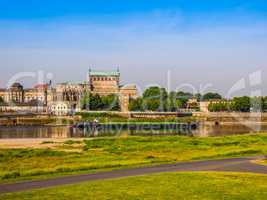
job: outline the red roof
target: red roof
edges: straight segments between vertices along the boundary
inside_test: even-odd
[[[36,89],[47,89],[48,88],[48,84],[38,84],[33,87]]]

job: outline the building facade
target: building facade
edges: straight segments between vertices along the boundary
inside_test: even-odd
[[[120,83],[120,73],[118,70],[116,71],[107,72],[103,71],[94,71],[90,69],[89,70],[89,79],[90,91],[94,94],[98,94],[101,96],[105,96],[111,94],[117,94],[119,93]]]
[[[84,83],[60,83],[55,85],[53,88],[51,84],[38,84],[32,88],[24,89],[20,83],[15,83],[10,87],[6,89],[0,89],[0,97],[3,99],[4,103],[2,103],[1,108],[3,110],[8,107],[8,109],[12,108],[16,111],[20,106],[29,107],[33,108],[28,110],[36,110],[35,107],[38,106],[47,107],[46,112],[53,114],[65,115],[76,111],[80,111],[81,107],[80,102],[81,102],[81,98],[86,91],[93,94],[98,94],[101,96],[114,95],[118,95],[120,102],[121,111],[126,112],[128,111],[129,99],[137,97],[137,90],[135,85],[120,85],[120,74],[119,70],[107,72],[108,71],[94,71],[90,69],[89,72],[89,81]]]
[[[4,101],[5,102],[9,104],[23,104],[28,103],[37,102],[41,105],[47,105],[48,99],[47,100],[48,88],[48,84],[38,85],[34,86],[34,88],[26,89],[24,89],[22,85],[19,83],[13,83],[9,88],[5,89],[0,89],[0,96]]]
[[[104,71],[94,71],[90,69],[89,70],[89,85],[91,93],[95,94],[99,94],[100,96],[104,96],[112,94],[117,95],[119,98],[121,111],[124,112],[128,112],[129,100],[131,98],[137,98],[137,89],[135,85],[121,85],[120,82],[120,74],[119,70],[115,71],[108,71],[110,72]]]

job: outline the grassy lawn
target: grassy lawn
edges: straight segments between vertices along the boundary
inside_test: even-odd
[[[120,199],[124,200],[139,199],[149,199],[153,200],[158,199],[166,199],[173,200],[177,199],[188,200],[228,200],[265,200],[267,195],[267,175],[261,175],[251,174],[231,173],[197,172],[189,173],[165,173],[152,175],[133,177],[124,178],[112,180],[98,181],[51,188],[19,193],[7,194],[1,197],[0,198],[8,200],[37,199],[49,200],[54,199],[81,199],[79,200],[88,199],[102,200],[109,199]]]
[[[162,163],[172,163],[182,161],[211,159],[229,157],[235,157],[253,155],[267,154],[267,134],[253,134],[249,135],[245,135],[222,137],[198,138],[182,136],[166,136],[162,137],[158,136],[134,137],[133,136],[127,137],[97,138],[92,140],[76,141],[69,141],[61,145],[56,144],[54,148],[46,149],[0,149],[0,182],[11,182],[20,180],[44,178],[68,174],[74,174],[92,172],[103,170],[109,170],[117,168],[124,168],[148,165],[152,165]]]

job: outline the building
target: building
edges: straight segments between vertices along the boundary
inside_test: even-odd
[[[120,104],[121,112],[128,112],[129,110],[129,102],[131,98],[134,99],[138,97],[136,85],[127,85],[120,87],[120,94],[119,98],[120,100]]]
[[[81,110],[81,98],[86,91],[93,94],[98,94],[101,96],[105,96],[113,94],[118,95],[120,102],[121,111],[126,112],[128,111],[129,99],[137,97],[137,89],[135,85],[120,85],[120,74],[119,70],[115,71],[94,71],[90,69],[89,72],[89,81],[84,83],[68,83],[70,82],[56,84],[53,88],[51,84],[38,84],[32,88],[24,89],[20,83],[16,83],[12,84],[10,88],[4,89],[0,89],[0,97],[5,101],[1,103],[1,110],[4,111],[12,109],[15,111],[17,110],[21,110],[24,105],[25,110],[37,110],[36,106],[42,107],[46,108],[46,112],[53,114],[59,115],[63,115],[79,111]],[[40,109],[43,111],[44,109]]]
[[[62,116],[71,114],[72,110],[71,105],[67,102],[59,101],[55,101],[57,102],[51,102],[48,107],[48,113],[52,114],[53,115]]]
[[[108,71],[110,72],[104,71],[95,71],[91,69],[89,69],[89,83],[90,91],[94,94],[99,94],[100,96],[104,96],[112,94],[118,95],[119,96],[121,111],[124,112],[128,112],[129,99],[132,98],[136,98],[137,96],[137,89],[135,85],[121,85],[120,82],[120,74],[119,70],[115,71]]]
[[[194,98],[190,98],[187,102],[186,107],[187,109],[198,110],[200,108],[200,104],[197,99],[193,97]]]
[[[67,83],[62,83],[58,84],[54,87],[50,93],[51,97],[49,98],[51,99],[48,103],[48,112],[52,114],[59,115],[64,115],[79,111],[81,110],[80,101],[82,96],[87,89],[88,91],[88,84],[86,83],[76,83],[78,84],[73,83],[65,82]]]
[[[48,84],[38,85],[33,88],[28,89],[24,89],[22,85],[19,83],[14,83],[7,89],[0,89],[0,96],[6,103],[11,104],[13,103],[17,105],[27,103],[35,102],[39,102],[40,105],[47,105],[47,101],[48,101],[47,97],[48,89]]]
[[[94,94],[98,94],[101,96],[103,96],[113,94],[117,94],[119,93],[120,83],[120,74],[119,70],[115,71],[109,71],[111,72],[103,71],[94,71],[90,69],[89,70],[89,79],[90,91]]]

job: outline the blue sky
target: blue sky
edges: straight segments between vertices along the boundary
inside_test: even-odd
[[[1,71],[0,87],[5,87],[12,76],[18,72],[34,72],[40,70],[54,75],[54,82],[61,82],[65,80],[82,81],[86,79],[86,72],[91,65],[94,69],[112,70],[119,66],[122,73],[122,82],[135,83],[142,88],[152,84],[167,86],[169,71],[171,89],[181,88],[185,85],[192,85],[195,89],[200,90],[206,86],[208,90],[218,91],[226,95],[230,88],[239,80],[243,78],[248,79],[249,74],[261,70],[263,78],[260,87],[263,93],[267,95],[267,83],[264,78],[267,74],[267,2],[263,0],[142,0],[121,1],[111,0],[45,0],[0,0],[0,61]],[[35,79],[26,78],[21,80],[27,87],[35,83]],[[236,94],[249,94],[256,89],[248,87]]]

